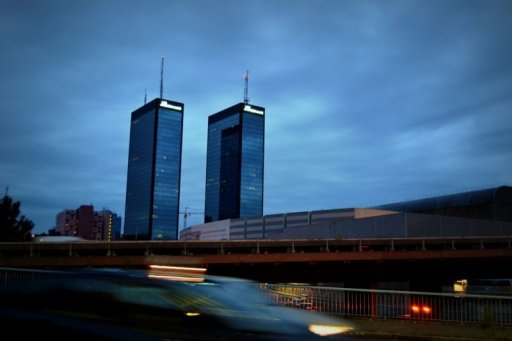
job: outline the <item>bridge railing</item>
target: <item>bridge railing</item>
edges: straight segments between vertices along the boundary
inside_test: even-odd
[[[261,287],[265,289],[278,303],[302,309],[315,310],[326,313],[348,317],[364,317],[378,319],[393,319],[428,320],[445,322],[468,323],[487,325],[512,325],[512,296],[480,295],[403,291],[344,288],[267,284],[262,284]]]

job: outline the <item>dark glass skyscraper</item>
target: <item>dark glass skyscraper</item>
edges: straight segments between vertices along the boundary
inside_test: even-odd
[[[207,159],[205,201],[205,222],[209,222],[231,218],[263,216],[264,145],[265,108],[245,103],[240,103],[209,116],[208,121]]]
[[[131,113],[131,120],[125,214],[124,238],[131,240],[178,240],[179,205],[182,150],[183,120],[184,104],[157,98]]]

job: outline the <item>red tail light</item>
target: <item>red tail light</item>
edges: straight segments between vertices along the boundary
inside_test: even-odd
[[[414,305],[411,305],[411,310],[414,314],[418,314],[421,313],[427,315],[431,314],[432,310],[430,306],[424,305],[421,306],[416,304],[412,304]]]

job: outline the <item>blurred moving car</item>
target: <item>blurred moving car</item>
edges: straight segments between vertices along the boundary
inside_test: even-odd
[[[0,291],[0,318],[5,332],[12,331],[19,337],[35,334],[39,337],[66,338],[77,336],[113,340],[279,340],[353,339],[354,326],[349,321],[320,313],[298,309],[276,304],[257,282],[242,279],[210,276],[198,273],[191,273],[183,268],[153,267],[148,270],[94,269],[79,269],[53,272],[32,280],[24,280],[6,287]]]

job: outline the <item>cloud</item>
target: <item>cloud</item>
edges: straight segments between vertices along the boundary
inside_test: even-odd
[[[22,201],[22,210],[42,233],[52,226],[59,210],[92,203],[96,208],[109,207],[124,217],[126,173],[131,112],[143,104],[145,91],[149,101],[159,95],[161,55],[165,56],[164,97],[185,103],[181,206],[203,212],[208,116],[243,100],[243,72],[250,70],[249,96],[252,103],[266,107],[265,213],[375,205],[475,187],[511,183],[511,125],[512,47],[509,42],[512,31],[512,4],[508,1],[347,1],[327,0],[322,2],[277,0],[272,2],[223,0],[217,1],[124,1],[121,10],[117,1],[25,2],[7,0],[0,3],[0,97],[0,185],[9,186],[13,199]],[[201,221],[198,215],[190,218],[190,223]]]

